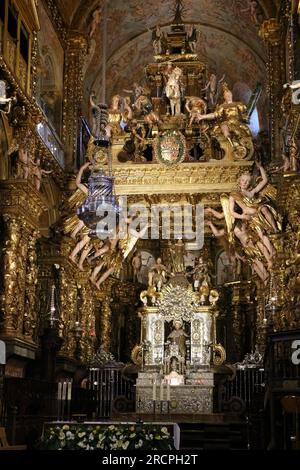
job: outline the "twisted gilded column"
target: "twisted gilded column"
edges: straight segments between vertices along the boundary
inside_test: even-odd
[[[267,63],[268,85],[268,89],[270,109],[270,125],[271,147],[271,155],[273,160],[280,160],[281,156],[280,139],[281,102],[282,86],[284,82],[283,61],[282,33],[280,24],[276,18],[271,18],[263,22],[260,29],[259,34],[266,44],[267,45],[268,59]]]
[[[67,169],[74,169],[76,164],[76,153],[78,128],[83,92],[83,71],[84,59],[87,52],[87,41],[85,37],[75,32],[71,32],[67,40],[67,48],[65,58],[65,75],[64,98],[63,121],[63,139],[66,151],[66,165]]]

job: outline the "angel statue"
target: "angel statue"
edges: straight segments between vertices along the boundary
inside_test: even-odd
[[[98,267],[98,271],[95,275],[95,272],[94,272],[91,279],[95,284],[95,285],[99,291],[102,283],[109,277],[113,274],[117,274],[120,273],[123,264],[126,259],[133,249],[139,239],[142,238],[148,229],[148,223],[138,232],[129,228],[128,229],[127,234],[125,238],[117,238],[113,240],[108,249],[102,256],[101,264]],[[126,224],[130,224],[133,219],[129,217]],[[100,271],[101,275],[97,281],[96,277]]]
[[[248,261],[253,269],[264,283],[267,283],[269,277],[269,273],[263,261],[264,257],[259,249],[255,244],[251,235],[247,231],[245,226],[242,222],[238,222],[234,228],[233,219],[230,215],[229,208],[229,200],[227,196],[223,196],[222,204],[224,207],[224,212],[218,212],[211,208],[206,208],[206,213],[210,213],[215,217],[219,219],[225,218],[226,224],[226,228],[218,229],[210,220],[206,222],[215,237],[218,238],[226,251],[232,265],[236,266],[239,261],[243,262]],[[241,245],[237,244],[237,240]]]
[[[281,230],[281,219],[275,208],[274,202],[276,197],[276,189],[268,182],[268,177],[262,165],[258,162],[255,163],[260,172],[259,181],[254,185],[251,184],[252,178],[249,173],[245,173],[240,177],[239,184],[239,191],[230,193],[230,208],[232,216],[236,219],[243,219],[248,221],[248,226],[251,226],[258,234],[260,238],[270,252],[272,252],[271,244],[265,234],[276,233]],[[237,206],[244,212],[242,218],[235,206]]]
[[[77,243],[69,257],[71,261],[75,263],[82,272],[84,270],[83,263],[91,252],[100,248],[103,243],[97,238],[94,239],[90,237],[90,229],[86,227],[83,221],[79,219],[77,213],[76,213],[66,219],[64,223],[64,233],[77,241]],[[72,212],[83,204],[88,195],[88,189],[86,185],[81,182],[84,171],[95,168],[89,161],[80,168],[76,178],[77,191],[68,199],[68,209]],[[77,255],[81,253],[78,261],[76,261]]]
[[[274,202],[276,195],[276,190],[268,181],[267,175],[261,164],[257,162],[256,164],[260,172],[260,180],[256,185],[251,185],[252,176],[249,173],[241,175],[239,182],[239,190],[230,194],[229,198],[225,195],[221,195],[221,202],[224,213],[219,213],[213,209],[207,208],[204,213],[209,213],[220,219],[225,218],[227,230],[217,231],[212,222],[208,223],[215,236],[221,237],[226,235],[230,245],[234,245],[236,239],[240,242],[244,256],[251,261],[254,269],[262,280],[267,281],[269,276],[268,271],[272,266],[272,260],[276,251],[269,238],[269,234],[276,233],[281,230],[281,219],[275,208]]]
[[[214,112],[209,114],[199,116],[198,120],[216,120],[217,122],[212,129],[212,136],[215,137],[224,153],[224,159],[231,160],[250,160],[254,153],[254,148],[251,131],[246,123],[247,121],[247,106],[240,102],[234,102],[231,90],[228,87],[226,83],[222,84],[224,102],[218,106]]]

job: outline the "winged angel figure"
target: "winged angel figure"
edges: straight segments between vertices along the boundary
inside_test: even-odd
[[[76,180],[77,189],[67,202],[67,207],[68,211],[71,215],[64,220],[64,233],[78,242],[69,257],[78,267],[82,272],[84,269],[84,263],[86,259],[92,267],[91,281],[99,290],[102,283],[111,275],[119,273],[124,262],[134,248],[139,238],[143,237],[149,227],[146,223],[139,232],[129,226],[134,219],[134,217],[122,218],[112,237],[103,241],[94,237],[90,230],[78,216],[74,211],[82,205],[88,196],[88,188],[81,180],[85,170],[90,169],[92,172],[96,167],[89,161],[82,166],[79,171]],[[127,225],[126,230],[120,225],[122,220]],[[76,258],[79,254],[79,260]],[[100,262],[94,260],[100,260]]]
[[[205,212],[219,219],[225,219],[225,228],[218,229],[212,221],[206,221],[214,235],[221,240],[228,253],[233,265],[238,260],[246,261],[250,263],[252,268],[263,282],[267,283],[270,276],[270,270],[273,264],[273,258],[276,252],[274,247],[270,239],[270,235],[281,231],[281,218],[275,207],[276,189],[269,183],[267,175],[260,163],[256,163],[260,173],[257,183],[252,186],[252,177],[249,173],[245,173],[240,177],[238,190],[229,195],[222,195],[221,198],[222,213],[208,207]]]

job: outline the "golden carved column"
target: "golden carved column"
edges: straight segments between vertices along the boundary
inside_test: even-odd
[[[19,314],[18,318],[17,331],[18,336],[23,336],[24,332],[23,326],[25,311],[26,287],[27,261],[28,249],[28,245],[31,229],[27,222],[22,217],[18,219],[18,223],[20,226],[20,231],[21,235],[18,247],[17,256],[17,264],[18,286],[18,290],[19,292],[17,301]]]
[[[63,139],[66,151],[66,166],[69,170],[75,168],[76,149],[77,145],[78,126],[83,94],[83,69],[84,59],[87,52],[87,42],[85,37],[75,32],[71,32],[67,40],[67,49],[65,59],[65,75],[64,98],[63,123]]]
[[[18,329],[20,314],[24,313],[20,311],[19,302],[21,295],[20,287],[18,281],[18,253],[21,236],[21,228],[19,223],[15,217],[7,215],[4,215],[4,221],[6,225],[6,234],[3,252],[3,290],[1,294],[1,300],[2,322],[1,329],[5,336],[16,336]]]
[[[59,329],[60,335],[63,340],[63,344],[59,353],[59,355],[71,358],[74,358],[75,345],[74,334],[73,334],[75,323],[77,308],[77,286],[74,280],[73,275],[68,268],[68,265],[60,267],[59,285],[60,313],[60,324]]]
[[[37,258],[36,247],[36,243],[39,233],[35,230],[30,233],[28,241],[27,260],[26,268],[25,291],[25,306],[23,324],[23,331],[25,338],[30,340],[34,342],[36,339],[37,317],[37,300],[36,296],[37,292],[38,275]]]
[[[268,323],[266,307],[266,293],[265,286],[259,281],[257,285],[256,298],[256,345],[258,346],[258,350],[263,354],[265,350],[266,346],[266,342],[267,324]]]
[[[111,336],[112,331],[111,330],[111,321],[112,313],[110,305],[110,298],[108,297],[103,301],[101,309],[100,326],[100,343],[103,347],[104,351],[109,352],[110,352]]]
[[[281,159],[280,137],[281,101],[282,87],[284,82],[283,61],[282,33],[280,25],[276,18],[271,18],[265,21],[264,21],[259,32],[260,37],[263,39],[267,46],[268,58],[267,64],[268,82],[268,89],[270,109],[270,125],[271,147],[271,153],[272,159],[277,161]]]
[[[94,353],[93,348],[93,336],[95,329],[95,303],[94,288],[89,281],[85,272],[80,277],[80,283],[78,286],[78,295],[80,300],[78,303],[78,309],[77,316],[79,324],[81,328],[82,334],[80,342],[80,357],[83,363],[88,363]],[[84,277],[87,279],[82,279]]]

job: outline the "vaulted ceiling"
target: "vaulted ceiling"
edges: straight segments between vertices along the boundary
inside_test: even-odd
[[[238,82],[242,82],[252,90],[258,80],[264,83],[266,75],[266,52],[263,44],[258,35],[259,24],[266,18],[276,16],[280,0],[257,0],[255,13],[251,14],[250,5],[255,2],[248,0],[184,0],[185,11],[184,22],[196,24],[199,31],[198,52],[199,58],[207,63],[209,69],[220,75],[226,74],[226,79],[232,86]],[[143,81],[144,66],[153,60],[150,29],[159,23],[166,31],[173,20],[174,0],[107,0],[108,4],[107,87],[107,96],[120,92],[134,81]],[[57,0],[63,14],[70,27],[88,34],[95,9],[102,4],[104,0]],[[101,24],[94,41],[91,42],[89,54],[85,66],[85,90],[87,96],[93,90],[100,96],[102,61],[102,35]]]

